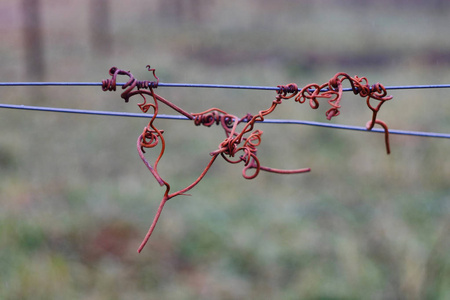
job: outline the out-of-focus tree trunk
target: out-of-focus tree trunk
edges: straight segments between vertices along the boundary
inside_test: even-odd
[[[159,0],[159,8],[161,13],[168,17],[173,21],[180,22],[191,22],[195,24],[201,23],[205,19],[208,9],[214,4],[214,0]]]
[[[91,40],[90,43],[91,47],[96,54],[103,55],[107,55],[111,53],[112,47],[112,38],[110,26],[110,0],[90,0],[89,12],[90,18],[90,36]]]
[[[23,22],[23,30],[25,50],[25,60],[27,76],[27,80],[38,81],[42,81],[45,76],[45,69],[44,52],[41,21],[41,0],[22,0]]]
[[[449,5],[448,0],[435,0],[432,2],[434,5],[434,7],[437,12],[443,13],[447,12]]]

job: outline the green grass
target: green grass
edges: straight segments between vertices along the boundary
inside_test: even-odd
[[[377,299],[396,298],[419,299],[447,299],[450,294],[449,218],[450,210],[450,165],[448,140],[413,137],[391,136],[391,156],[386,155],[382,135],[289,125],[258,125],[264,132],[258,154],[263,165],[287,169],[311,167],[312,173],[288,176],[262,173],[251,182],[241,177],[241,165],[230,165],[219,158],[203,181],[187,195],[169,200],[152,238],[141,255],[135,252],[152,220],[163,192],[137,156],[135,142],[147,121],[140,119],[84,116],[50,113],[0,110],[0,299]],[[323,83],[339,72],[368,77],[370,83],[380,82],[386,85],[450,83],[449,62],[438,53],[449,53],[448,10],[437,12],[431,7],[386,8],[374,4],[368,8],[331,4],[280,2],[276,8],[270,1],[212,4],[200,20],[179,20],[158,11],[158,5],[136,0],[132,7],[120,1],[112,1],[114,48],[110,55],[96,55],[89,47],[86,4],[75,2],[68,7],[44,0],[45,42],[48,81],[99,81],[107,77],[110,66],[131,70],[139,80],[151,78],[144,65],[151,64],[163,82],[182,82],[265,85]],[[158,127],[165,130],[167,149],[158,169],[174,190],[188,185],[198,176],[225,135],[219,128],[200,128],[186,122],[158,120]],[[399,129],[449,132],[450,124],[447,90],[391,91],[395,98],[384,105],[379,115],[392,128]],[[125,105],[118,91],[105,93],[99,88],[48,88],[2,88],[2,102],[8,103],[138,112],[135,98]],[[270,92],[159,88],[158,92],[190,112],[199,112],[215,106],[240,116],[267,108],[276,94]],[[0,49],[2,81],[26,80],[20,37],[20,12],[5,1],[0,2],[8,13],[9,26]],[[371,117],[363,99],[345,93],[341,115],[332,122],[363,126]],[[288,100],[273,113],[273,117],[325,121],[326,103],[316,111]],[[161,113],[173,113],[164,107]]]

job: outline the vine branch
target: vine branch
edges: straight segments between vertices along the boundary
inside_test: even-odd
[[[348,81],[354,94],[366,98],[367,105],[372,112],[372,118],[366,125],[367,130],[372,130],[375,124],[382,126],[385,132],[386,153],[390,154],[388,127],[384,122],[376,118],[382,104],[386,101],[391,100],[393,96],[388,96],[385,87],[379,83],[370,86],[366,77],[351,77],[345,73],[338,73],[326,83],[320,85],[313,83],[306,86],[299,90],[297,85],[293,83],[278,86],[277,95],[268,108],[260,111],[254,115],[248,113],[241,118],[217,108],[212,108],[199,113],[189,113],[161,96],[155,93],[159,80],[154,69],[147,65],[148,71],[152,72],[155,81],[137,81],[131,72],[112,67],[109,71],[110,78],[102,81],[102,91],[116,91],[117,77],[121,75],[130,77],[122,87],[123,91],[121,97],[127,102],[136,95],[142,96],[143,102],[137,104],[141,111],[145,113],[153,109],[153,116],[137,140],[137,149],[139,156],[159,184],[167,188],[150,228],[140,246],[138,252],[142,251],[154,230],[166,202],[179,195],[185,195],[201,181],[209,170],[219,155],[226,161],[232,164],[243,163],[242,176],[247,179],[252,179],[258,176],[261,171],[282,174],[296,174],[309,172],[310,168],[287,170],[278,169],[262,166],[257,155],[257,147],[261,144],[263,131],[258,129],[254,130],[255,123],[263,121],[265,116],[270,114],[285,100],[293,98],[297,102],[301,104],[307,101],[312,109],[318,109],[320,99],[326,99],[331,108],[325,113],[328,120],[339,115],[343,90],[343,81]],[[164,104],[193,121],[196,126],[204,125],[210,128],[213,124],[222,126],[226,136],[215,151],[210,152],[211,159],[200,175],[190,185],[170,194],[170,185],[160,175],[158,171],[158,165],[165,151],[166,145],[163,135],[164,131],[157,128],[154,123],[159,111],[159,103]],[[161,143],[161,151],[152,165],[145,157],[146,149],[154,148]],[[242,130],[238,130],[238,124],[244,124]],[[146,96],[151,97],[152,101],[148,102]],[[376,105],[372,104],[374,100],[379,101]]]

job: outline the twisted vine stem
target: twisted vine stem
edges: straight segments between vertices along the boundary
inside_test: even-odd
[[[253,179],[262,171],[283,174],[295,174],[309,172],[311,168],[306,168],[291,170],[283,170],[262,166],[257,156],[257,147],[261,144],[263,131],[254,128],[256,123],[263,121],[265,116],[271,113],[285,100],[295,97],[295,102],[304,103],[308,100],[311,108],[317,109],[321,98],[327,99],[331,108],[325,113],[328,120],[340,114],[340,102],[343,92],[342,82],[347,79],[350,83],[354,94],[366,98],[367,105],[372,111],[372,118],[365,126],[370,131],[377,123],[385,129],[385,141],[388,154],[390,154],[388,126],[382,121],[375,118],[382,104],[386,101],[392,99],[392,96],[387,96],[386,89],[379,83],[369,86],[367,78],[363,77],[351,77],[344,73],[338,73],[326,83],[320,85],[313,83],[304,87],[299,91],[298,86],[294,83],[279,86],[276,97],[269,108],[260,111],[255,115],[248,114],[241,118],[227,113],[217,108],[212,108],[199,113],[189,113],[154,92],[158,86],[159,80],[154,71],[148,64],[147,68],[153,75],[156,81],[139,81],[129,72],[114,67],[110,69],[109,74],[111,78],[102,81],[102,91],[115,91],[117,78],[121,74],[129,77],[128,81],[122,86],[123,91],[121,96],[127,103],[132,96],[140,95],[144,101],[137,106],[145,113],[153,109],[153,116],[137,140],[137,148],[139,156],[160,185],[166,187],[165,192],[150,228],[137,251],[142,251],[154,230],[166,202],[172,198],[180,195],[184,195],[202,180],[219,155],[226,161],[233,164],[244,163],[242,174],[245,179]],[[159,111],[159,103],[163,103],[194,122],[198,126],[204,126],[221,125],[225,132],[226,138],[219,144],[218,149],[210,153],[211,159],[200,175],[190,184],[184,188],[172,193],[170,191],[170,185],[158,174],[158,165],[165,151],[164,131],[157,128],[154,123]],[[145,157],[145,149],[153,148],[161,142],[161,151],[152,165]],[[371,99],[379,101],[376,106],[372,106]],[[240,123],[245,124],[240,132],[237,127]],[[146,96],[151,97],[152,101],[148,103]]]

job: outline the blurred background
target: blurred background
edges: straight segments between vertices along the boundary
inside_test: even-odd
[[[167,203],[153,236],[140,255],[136,251],[153,218],[164,191],[147,170],[136,153],[136,140],[149,120],[143,119],[93,116],[0,109],[0,299],[418,299],[450,299],[450,147],[449,140],[391,135],[391,155],[386,155],[382,133],[354,132],[305,126],[258,124],[264,132],[258,154],[262,165],[288,169],[311,167],[311,173],[287,176],[263,173],[251,181],[241,177],[242,165],[230,165],[219,158],[203,181],[186,196],[176,197]],[[369,84],[450,84],[450,2],[442,0],[426,1],[360,0],[356,1],[270,0],[227,1],[183,0],[88,0],[72,1],[40,0],[0,1],[0,81],[102,81],[112,66],[131,71],[140,80],[153,80],[145,65],[151,64],[162,82],[262,85],[325,83],[337,72],[368,77]],[[158,170],[175,191],[191,183],[200,174],[224,136],[222,128],[197,127],[185,121],[156,120],[157,127],[165,130],[166,151]],[[450,133],[450,103],[447,89],[389,91],[395,98],[384,104],[378,116],[394,129]],[[1,87],[1,103],[137,112],[136,99],[124,104],[119,91],[105,93],[98,87]],[[268,108],[276,92],[172,88],[159,87],[157,93],[193,113],[216,107],[240,116]],[[372,117],[364,99],[345,92],[340,115],[330,122],[362,126]],[[326,102],[316,109],[287,100],[269,118],[325,121]],[[175,113],[163,106],[161,113]],[[151,161],[158,150],[148,153]]]

